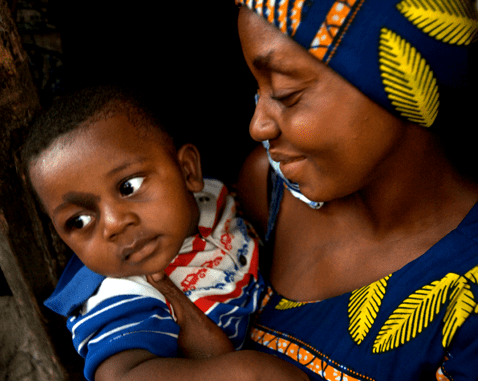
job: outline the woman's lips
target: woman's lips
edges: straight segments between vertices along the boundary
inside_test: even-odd
[[[155,250],[158,244],[159,236],[154,236],[156,237],[138,239],[131,245],[124,247],[121,252],[121,258],[126,261],[133,263],[137,263],[143,260],[152,254]]]
[[[286,164],[297,161],[302,160],[306,157],[302,155],[299,155],[289,154],[270,149],[269,153],[273,161],[278,162],[285,164]]]
[[[282,173],[285,177],[291,181],[299,183],[298,178],[300,174],[304,160],[304,158],[300,158],[302,159],[292,160],[293,161],[280,162],[280,168]]]
[[[282,154],[276,154],[271,152],[271,156],[272,160],[280,163],[280,169],[283,175],[288,179],[293,181],[295,177],[296,178],[300,171],[305,159],[305,156],[290,156]]]

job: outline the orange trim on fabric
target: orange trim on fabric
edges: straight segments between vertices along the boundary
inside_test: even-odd
[[[360,380],[374,381],[372,378],[358,373],[332,360],[327,356],[314,349],[309,345],[289,335],[275,331],[273,333],[263,330],[257,324],[251,329],[250,336],[253,341],[270,349],[284,354],[293,360],[301,364],[311,371],[328,380],[346,379],[350,381],[362,381]],[[345,369],[348,373],[344,373],[341,369]]]
[[[263,10],[263,0],[257,0],[254,9],[257,14],[261,16],[262,16]]]
[[[328,64],[335,53],[335,52],[337,48],[340,44],[342,40],[342,39],[349,27],[351,23],[354,19],[364,0],[360,0],[360,2],[356,7],[354,12],[351,17],[349,17],[346,25],[343,29],[342,33],[330,54],[325,63]],[[355,2],[355,0],[354,0],[354,4]]]
[[[276,0],[264,0],[266,1],[266,5],[268,12],[267,19],[269,23],[273,24],[274,20],[274,9]]]
[[[300,24],[301,18],[301,14],[304,3],[304,1],[300,0],[295,0],[290,17],[292,30],[291,36],[294,36],[298,27]]]
[[[336,1],[331,8],[326,16],[325,20],[320,27],[312,43],[312,48],[309,49],[309,52],[320,60],[322,60],[331,48],[334,40],[344,24],[353,8],[357,0],[348,0],[346,1]],[[335,49],[338,43],[336,43]]]
[[[290,0],[280,0],[280,3],[278,13],[278,21],[280,30],[284,33],[286,33],[287,29],[287,12],[289,1]]]

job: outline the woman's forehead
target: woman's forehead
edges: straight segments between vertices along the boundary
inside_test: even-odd
[[[297,76],[305,69],[304,64],[299,58],[316,63],[321,63],[313,57],[302,47],[297,44],[291,39],[269,24],[260,17],[243,6],[240,12],[238,24],[241,41],[246,58],[254,68],[260,71],[272,71],[281,74],[293,76]]]

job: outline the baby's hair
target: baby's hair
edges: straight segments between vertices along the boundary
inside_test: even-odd
[[[21,156],[24,174],[28,176],[28,171],[31,164],[60,137],[72,132],[83,130],[100,120],[109,118],[115,115],[122,114],[126,115],[130,122],[141,132],[152,127],[164,132],[170,137],[170,133],[164,127],[152,111],[146,99],[132,90],[115,86],[98,86],[83,89],[74,93],[56,99],[50,108],[42,113],[33,124],[22,150]]]
[[[85,130],[97,121],[104,120],[119,114],[125,115],[140,135],[144,135],[153,130],[163,132],[164,143],[171,146],[174,151],[174,141],[171,135],[153,112],[148,100],[140,94],[131,89],[123,88],[116,86],[98,86],[83,89],[56,99],[50,108],[42,112],[33,123],[21,151],[21,169],[27,190],[41,209],[45,212],[44,206],[31,182],[29,171],[34,162],[61,137],[75,138],[75,134]],[[68,139],[64,142],[68,144]]]

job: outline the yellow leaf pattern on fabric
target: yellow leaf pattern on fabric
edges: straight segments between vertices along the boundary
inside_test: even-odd
[[[349,326],[349,332],[353,340],[354,340],[359,346],[368,333],[375,320],[383,298],[386,292],[387,282],[391,275],[390,275],[382,279],[352,292],[350,297],[348,306]]]
[[[477,285],[478,285],[478,266],[475,266],[475,267],[466,273],[465,276],[468,280]]]
[[[438,113],[439,101],[439,95],[437,82],[432,71],[426,61],[416,49],[408,42],[395,33],[382,27],[380,39],[380,69],[384,88],[392,104],[399,113],[404,117],[415,123],[428,127],[432,125]]]
[[[416,337],[420,333],[432,322],[447,300],[450,288],[452,288],[460,277],[459,275],[453,273],[449,273],[439,281],[435,281],[430,284],[425,286],[418,290],[403,301],[387,320],[377,336],[373,348],[373,352],[378,353],[392,350]]]
[[[477,285],[478,285],[478,265],[464,275],[470,281]],[[478,314],[478,303],[477,303],[474,309],[474,313],[477,314]]]
[[[276,305],[275,309],[280,310],[285,310],[294,308],[299,307],[303,305],[309,303],[307,302],[298,302],[289,300],[285,298],[282,298],[278,304]]]
[[[455,283],[453,291],[450,297],[450,303],[447,308],[444,318],[443,338],[442,343],[443,347],[447,348],[454,336],[458,328],[463,325],[463,324],[476,307],[477,304],[474,299],[474,295],[471,289],[470,285],[465,277],[459,277]]]
[[[403,0],[397,6],[398,10],[411,22],[430,36],[445,43],[461,45],[468,45],[477,34],[478,26],[476,11],[473,6],[471,1],[455,0]]]

